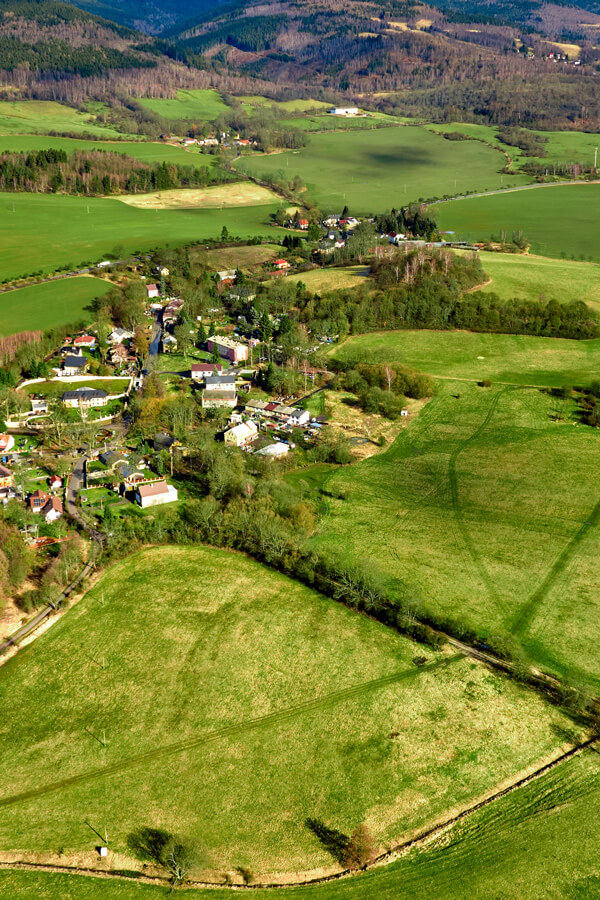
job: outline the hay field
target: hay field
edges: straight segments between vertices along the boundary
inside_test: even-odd
[[[142,209],[161,209],[165,210],[203,208],[215,208],[270,205],[279,201],[279,197],[275,193],[268,189],[250,182],[245,181],[236,183],[209,186],[202,188],[176,189],[140,194],[119,195],[118,199],[127,205]]]

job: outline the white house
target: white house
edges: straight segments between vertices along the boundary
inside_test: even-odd
[[[235,392],[235,374],[207,374],[204,378],[204,386],[206,391],[231,391]]]
[[[48,411],[48,403],[46,398],[42,397],[32,397],[31,400],[32,413],[37,415],[46,414]]]
[[[107,404],[108,398],[107,392],[101,389],[95,389],[86,387],[82,387],[71,391],[64,392],[61,399],[63,403],[66,407],[84,409],[103,407]]]
[[[41,513],[45,521],[48,523],[52,522],[61,517],[63,513],[63,506],[61,500],[57,497],[50,497],[42,509]]]
[[[136,490],[136,499],[141,509],[172,502],[178,500],[178,493],[176,488],[169,484],[164,480],[160,480],[152,483],[140,484]]]
[[[152,299],[160,296],[160,291],[158,286],[156,283],[146,284],[146,291],[148,299]]]
[[[250,420],[239,424],[225,432],[224,437],[224,442],[233,445],[237,447],[241,447],[253,441],[258,436],[258,430],[257,425]]]
[[[134,333],[123,328],[118,327],[114,330],[108,335],[107,339],[107,343],[114,345],[121,344],[125,340],[129,340],[134,337]]]
[[[310,420],[310,413],[306,410],[296,407],[285,406],[281,405],[276,408],[273,415],[278,419],[288,424],[296,426],[301,426],[307,424]]]
[[[87,358],[82,355],[67,355],[62,363],[62,374],[66,376],[71,376],[83,374],[87,366],[88,362]]]
[[[191,379],[194,381],[203,381],[207,375],[214,375],[221,374],[223,370],[222,364],[208,363],[195,363],[191,365]]]
[[[346,117],[357,116],[359,113],[359,109],[356,107],[350,107],[346,108],[330,108],[330,114],[340,116]]]
[[[282,442],[277,441],[262,448],[256,451],[256,455],[260,455],[272,458],[278,458],[286,455],[289,451],[289,446]]]

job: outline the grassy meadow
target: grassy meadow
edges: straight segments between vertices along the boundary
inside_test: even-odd
[[[256,176],[280,174],[290,179],[299,174],[309,191],[324,211],[339,211],[346,203],[353,214],[385,211],[422,198],[451,195],[469,190],[494,190],[508,182],[498,173],[505,161],[499,152],[478,142],[450,142],[424,129],[415,127],[396,127],[346,133],[310,134],[306,147],[301,150],[245,157],[236,162],[237,168]],[[510,183],[518,185],[526,183],[524,176],[511,176]]]
[[[349,879],[285,890],[292,900],[361,900],[372,897],[382,900],[395,900],[405,896],[415,900],[462,900],[466,896],[478,900],[520,897],[529,900],[591,900],[600,896],[600,879],[596,868],[600,845],[596,824],[600,819],[599,765],[597,753],[587,751],[558,766],[537,780],[481,809],[422,849],[414,851],[395,862]],[[33,896],[47,900],[145,900],[158,900],[169,895],[167,887],[52,873],[0,869],[0,900],[28,900]],[[231,897],[231,889],[191,889],[185,891],[190,900],[224,900]],[[252,892],[259,900],[271,900],[274,891],[257,889]]]
[[[136,100],[140,105],[156,113],[165,118],[174,120],[183,119],[198,122],[212,122],[224,113],[229,111],[229,107],[224,102],[219,93],[215,90],[208,89],[186,90],[182,89],[177,91],[176,97],[171,99],[155,99],[143,98]]]
[[[266,188],[248,181],[207,186],[202,188],[185,188],[134,194],[125,194],[118,196],[122,203],[142,209],[167,209],[212,208],[272,205],[280,202],[278,195]]]
[[[536,389],[500,386],[485,389],[460,381],[443,381],[432,400],[386,452],[353,466],[339,469],[327,480],[329,510],[313,543],[351,561],[365,557],[393,594],[410,597],[416,608],[472,626],[480,633],[512,635],[536,661],[561,674],[577,677],[597,690],[599,684],[596,645],[600,606],[589,587],[597,581],[599,499],[596,486],[597,433],[578,423],[575,403]],[[406,363],[417,361],[407,352]]]
[[[278,205],[221,209],[137,209],[114,198],[85,198],[60,195],[2,193],[0,197],[0,280],[14,279],[34,272],[49,273],[62,266],[74,267],[100,261],[110,252],[118,258],[136,251],[145,251],[156,246],[171,247],[185,243],[218,238],[224,225],[231,235],[242,238],[280,234],[269,223]],[[31,253],[31,245],[35,245],[35,255]]]
[[[366,266],[352,266],[316,269],[288,276],[287,280],[293,283],[303,282],[310,291],[328,291],[359,286],[367,282],[370,269]]]
[[[25,100],[1,101],[0,102],[0,135],[44,134],[50,131],[91,134],[108,139],[123,136],[111,127],[97,124],[95,116],[55,101]]]
[[[125,391],[130,381],[130,378],[115,378],[105,379],[99,378],[75,380],[69,382],[54,380],[49,380],[31,385],[24,389],[29,396],[37,394],[44,396],[60,393],[66,390],[72,390],[84,387],[104,390],[109,394],[117,394]]]
[[[111,286],[108,282],[93,277],[79,276],[30,286],[0,294],[0,337],[28,330],[47,330],[57,326],[89,319],[87,308],[92,300],[103,295],[109,291]]]
[[[509,241],[514,233],[521,232],[530,245],[532,253],[547,256],[600,261],[600,247],[596,238],[600,221],[600,184],[580,184],[572,185],[542,186],[488,196],[465,198],[439,204],[434,210],[441,231],[453,232],[456,238],[471,241],[485,241],[494,236],[497,240],[503,231]]]
[[[486,334],[462,331],[408,331],[380,332],[354,336],[333,350],[333,354],[339,358],[381,363],[386,362],[400,363],[437,377],[473,381],[488,379],[505,384],[530,385],[545,387],[559,387],[565,384],[584,385],[597,378],[600,365],[600,340],[580,341],[519,335]]]
[[[144,824],[168,829],[193,841],[201,855],[201,869],[233,872],[238,865],[263,873],[331,867],[334,862],[305,824],[308,816],[347,833],[364,820],[381,846],[489,790],[558,751],[570,722],[533,693],[464,657],[425,652],[429,664],[419,667],[412,661],[424,649],[378,624],[242,556],[216,549],[167,547],[141,551],[112,566],[88,595],[49,631],[0,668],[0,850],[27,848],[52,855],[61,845],[72,860],[88,858],[98,840],[87,824],[109,830],[111,851],[125,853],[127,833]]]
[[[478,255],[484,269],[491,281],[481,289],[486,293],[493,292],[505,300],[517,298],[535,301],[542,300],[555,300],[559,302],[569,302],[575,300],[581,300],[597,311],[600,311],[600,266],[586,262],[557,259],[539,256],[480,251]]]

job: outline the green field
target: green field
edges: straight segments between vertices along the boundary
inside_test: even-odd
[[[110,394],[116,394],[123,393],[126,389],[130,380],[129,378],[112,378],[108,379],[97,378],[93,379],[84,379],[77,381],[66,382],[62,381],[47,381],[34,384],[29,386],[25,389],[29,395],[33,395],[37,394],[45,396],[49,394],[86,387],[103,390]]]
[[[503,231],[508,241],[515,232],[521,232],[530,245],[532,253],[559,258],[564,257],[600,261],[600,246],[596,238],[600,222],[600,184],[580,184],[531,188],[484,197],[473,197],[440,204],[433,208],[441,230],[454,233],[456,238],[472,241],[484,241],[493,236],[499,240]]]
[[[0,137],[0,152],[27,152],[51,148],[62,149],[67,152],[99,150],[125,154],[147,164],[166,162],[184,166],[209,167],[216,165],[218,159],[214,155],[188,152],[181,147],[159,142],[125,141],[98,141],[37,135],[10,135]]]
[[[76,110],[69,106],[53,101],[26,100],[10,101],[2,100],[0,104],[0,134],[43,134],[51,131],[71,133],[88,133],[109,139],[122,136],[111,127],[96,124],[95,116]]]
[[[600,340],[580,341],[519,335],[488,334],[457,331],[408,331],[380,332],[355,336],[333,351],[337,358],[381,363],[386,362],[401,363],[434,376],[472,381],[487,379],[507,384],[559,387],[567,383],[575,385],[587,384],[598,377],[600,366]]]
[[[501,253],[481,251],[478,255],[484,269],[491,281],[481,289],[486,293],[494,292],[504,300],[517,298],[535,301],[544,300],[555,300],[562,303],[580,299],[596,310],[600,310],[600,267],[596,264],[529,255]]]
[[[136,100],[139,104],[165,118],[174,120],[183,119],[199,122],[211,122],[230,110],[216,90],[178,90],[176,98],[170,99],[150,99],[144,98]]]
[[[27,330],[47,330],[57,326],[89,320],[90,314],[86,310],[92,300],[107,293],[111,287],[109,283],[97,278],[82,276],[29,286],[15,291],[0,293],[0,337]]]
[[[379,113],[370,113],[365,117],[361,116],[348,118],[326,114],[304,116],[300,118],[283,119],[281,124],[308,132],[352,131],[357,130],[373,129],[384,125],[395,126],[415,123],[410,120]]]
[[[479,811],[422,850],[414,851],[399,861],[347,880],[286,890],[285,894],[294,900],[398,900],[407,896],[414,900],[463,900],[467,896],[476,900],[511,900],[516,897],[531,900],[593,900],[600,896],[600,883],[597,861],[600,850],[597,823],[600,819],[599,765],[597,753],[589,751],[559,766],[541,778]],[[156,900],[168,896],[168,888],[69,875],[36,872],[0,870],[0,900],[28,900],[32,897],[50,900]],[[210,890],[192,889],[185,892],[191,900],[225,900],[232,897],[231,890]],[[258,900],[270,900],[280,892],[252,890]]]
[[[100,261],[110,252],[118,258],[136,251],[145,251],[153,247],[174,247],[184,243],[218,238],[224,225],[230,234],[244,238],[262,235],[276,237],[280,232],[270,226],[270,215],[277,210],[267,206],[220,209],[185,209],[167,210],[139,209],[121,202],[117,199],[86,198],[58,195],[0,193],[0,280],[13,279],[36,272],[48,273],[62,266],[74,267]],[[35,255],[30,251],[35,245]]]
[[[578,423],[574,400],[562,400],[535,389],[497,386],[487,390],[462,381],[443,381],[432,400],[386,452],[336,472],[327,481],[328,493],[339,494],[342,499],[328,499],[329,512],[314,543],[348,559],[368,558],[370,569],[384,577],[391,593],[409,596],[417,608],[475,627],[481,635],[513,635],[535,661],[563,675],[577,677],[597,689],[600,684],[596,653],[600,606],[590,586],[597,582],[599,499],[596,484],[597,432]],[[407,335],[405,362],[418,365],[417,354],[410,353],[410,341],[420,336]],[[439,339],[451,341],[453,334]]]
[[[194,842],[202,857],[200,869],[232,872],[240,864],[260,873],[331,867],[334,862],[304,823],[309,816],[347,833],[365,820],[381,846],[489,790],[558,751],[570,722],[536,695],[467,658],[425,652],[429,664],[419,668],[412,661],[424,648],[240,555],[215,549],[166,547],[141,551],[112,566],[90,593],[53,628],[0,669],[0,850],[22,848],[53,854],[61,845],[72,860],[92,858],[97,838],[86,823],[109,831],[111,850],[125,852],[127,833],[143,825],[166,828]]]
[[[303,150],[246,157],[235,163],[239,168],[256,176],[280,174],[290,179],[299,174],[323,210],[339,211],[346,202],[352,213],[382,212],[422,198],[451,195],[469,190],[483,191],[501,188],[503,181],[499,172],[505,161],[500,153],[478,142],[450,142],[424,129],[415,127],[397,127],[347,133],[311,134]],[[511,176],[510,184],[524,184],[527,180],[522,176]]]
[[[362,284],[368,284],[369,266],[354,266],[327,268],[321,268],[299,273],[295,275],[288,276],[287,280],[293,283],[303,282],[309,291],[327,291],[358,286]]]

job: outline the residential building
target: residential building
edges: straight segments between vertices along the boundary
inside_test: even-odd
[[[234,363],[245,361],[248,359],[248,346],[234,341],[230,338],[222,336],[211,336],[207,341],[207,348],[209,352],[213,351],[214,347],[217,347],[220,356]]]
[[[284,271],[290,268],[290,263],[283,259],[275,259],[273,263],[274,268],[280,271]]]
[[[216,374],[214,375],[206,375],[204,378],[204,387],[206,391],[221,390],[235,391],[235,374]]]
[[[202,408],[234,408],[237,404],[237,395],[235,391],[219,390],[206,390],[202,392],[201,403]]]
[[[15,444],[14,436],[7,434],[0,434],[0,453],[6,453],[11,451]]]
[[[238,447],[242,447],[253,441],[258,436],[258,429],[256,424],[251,420],[239,424],[225,432],[224,437],[224,442]]]
[[[237,274],[236,269],[230,269],[226,270],[221,270],[217,272],[218,279],[222,282],[234,282]]]
[[[96,337],[93,335],[88,335],[86,334],[77,336],[73,339],[72,344],[74,348],[79,350],[86,349],[91,350],[95,348],[96,342]]]
[[[278,441],[267,445],[256,451],[256,455],[266,456],[270,458],[278,458],[286,455],[289,451],[289,446],[283,442]]]
[[[145,284],[146,290],[147,298],[150,299],[156,298],[160,296],[160,289],[156,283]]]
[[[88,362],[87,358],[82,355],[67,355],[62,362],[62,374],[66,376],[73,376],[83,374],[87,368]]]
[[[63,506],[61,500],[57,497],[50,497],[41,510],[41,513],[46,522],[50,523],[61,517],[63,513]]]
[[[41,512],[50,498],[49,494],[40,489],[38,489],[30,494],[27,501],[30,509],[32,512],[37,513]]]
[[[251,414],[255,413],[261,415],[271,416],[271,412],[268,408],[268,403],[264,401],[258,400],[250,400],[246,403],[245,410]]]
[[[119,463],[126,465],[128,464],[128,456],[117,450],[110,450],[99,454],[99,461],[110,469],[114,468]]]
[[[191,365],[191,379],[194,381],[204,381],[205,376],[209,374],[220,374],[223,370],[222,364],[208,363],[195,363]]]
[[[32,412],[37,415],[46,414],[48,411],[48,403],[46,398],[37,396],[31,398],[31,402]]]
[[[134,333],[123,328],[119,328],[114,329],[108,336],[107,339],[107,343],[115,345],[120,344],[124,341],[127,340],[133,339]]]
[[[298,407],[291,407],[280,405],[274,411],[274,416],[279,420],[291,425],[298,426],[306,424],[310,421],[310,414],[307,410],[301,409]]]
[[[309,221],[306,219],[299,219],[298,222],[298,228],[301,230],[308,230],[309,226]]]
[[[136,490],[136,499],[141,508],[146,508],[172,502],[178,500],[178,493],[176,488],[169,484],[164,480],[160,480],[152,483],[140,484]]]
[[[63,484],[62,479],[56,475],[51,475],[48,481],[51,490],[57,490],[61,488]]]
[[[12,487],[13,483],[13,474],[11,470],[0,464],[0,488],[8,488]]]
[[[118,343],[111,347],[109,354],[110,361],[114,365],[121,365],[125,363],[129,357],[129,353],[126,347],[122,343]]]
[[[168,333],[163,334],[162,341],[162,349],[164,353],[171,352],[177,350],[177,339],[172,335]]]
[[[85,409],[102,407],[106,405],[108,400],[107,392],[101,389],[96,389],[85,387],[73,390],[64,392],[61,399],[65,406],[72,408]]]

